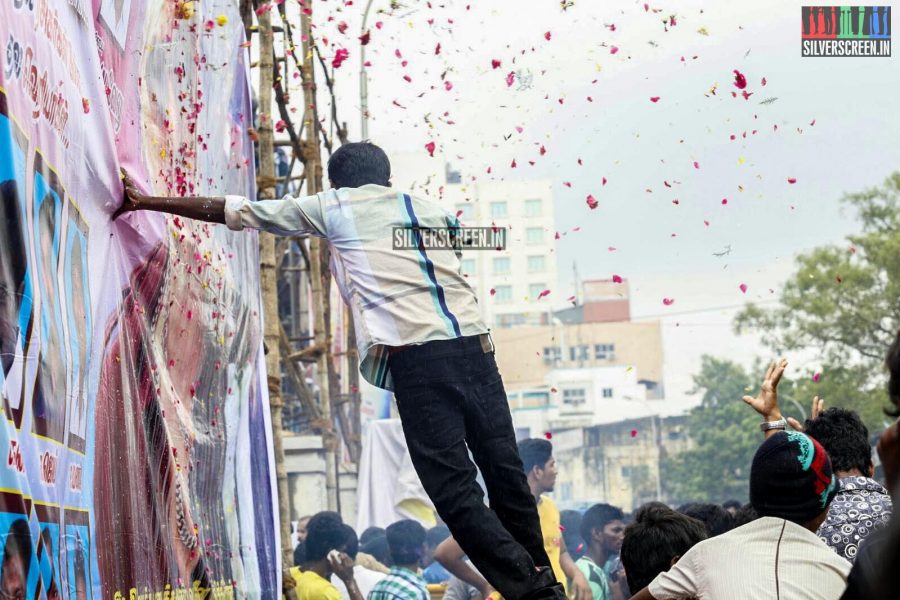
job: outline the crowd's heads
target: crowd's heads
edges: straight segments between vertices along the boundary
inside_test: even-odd
[[[889,373],[888,392],[890,402],[894,405],[894,409],[887,411],[891,416],[900,417],[900,330],[889,349],[886,356],[886,367]]]
[[[394,523],[386,528],[386,538],[390,553],[392,565],[418,565],[422,560],[426,551],[426,532],[423,526],[415,520],[406,519]]]
[[[297,530],[296,528],[298,539],[302,541],[306,539],[307,533],[308,524],[311,518],[311,514],[306,516],[302,517],[297,521]]]
[[[450,537],[451,534],[449,528],[445,525],[438,525],[429,529],[426,534],[426,542],[427,552],[425,558],[425,563],[430,564],[434,561],[433,556],[436,549],[443,541]]]
[[[733,518],[730,512],[724,507],[717,504],[707,503],[689,503],[678,507],[678,512],[698,520],[704,524],[709,537],[713,537],[726,532],[733,528],[734,524]]]
[[[560,513],[560,521],[563,537],[563,541],[571,557],[576,560],[582,556],[585,552],[585,544],[580,532],[582,517],[581,513],[576,510],[562,510]]]
[[[385,536],[385,529],[380,527],[370,526],[362,532],[362,533],[359,537],[359,544],[364,545],[373,540],[377,538]]]
[[[760,516],[750,503],[747,503],[740,508],[734,515],[734,528],[740,527],[754,521],[760,517]]]
[[[741,503],[737,500],[732,500],[727,501],[722,504],[723,508],[727,511],[734,517],[741,508]]]
[[[345,524],[343,528],[345,537],[345,542],[343,550],[349,557],[355,561],[359,550],[359,541],[355,530],[349,525]]]
[[[303,566],[306,562],[306,544],[305,540],[300,540],[294,549],[293,554],[293,566]]]
[[[594,544],[598,544],[608,553],[620,552],[624,534],[624,515],[621,509],[610,505],[600,503],[589,508],[582,517],[580,528],[580,534],[585,543],[589,547]]]
[[[707,538],[706,529],[700,521],[679,513],[660,503],[654,502],[640,508],[634,515],[634,520],[625,530],[621,551],[621,559],[625,569],[629,588],[634,591],[643,589],[660,573],[666,571],[695,544]]]
[[[325,559],[331,550],[342,550],[346,544],[346,534],[343,521],[338,513],[327,511],[315,514],[309,521],[307,528],[307,537],[305,541],[306,562],[315,562]]]
[[[828,454],[835,472],[858,469],[863,476],[871,476],[874,470],[871,455],[868,430],[856,412],[834,407],[826,410],[814,419],[805,421],[805,432],[821,444]]]
[[[518,451],[523,464],[523,469],[527,476],[532,477],[542,490],[548,492],[553,490],[558,472],[555,460],[552,455],[552,444],[548,440],[536,438],[523,439],[518,444]]]
[[[767,438],[757,450],[752,463],[750,477],[750,501],[760,516],[771,516],[785,519],[812,529],[817,528],[837,490],[837,486],[829,457],[823,447],[814,439],[803,433],[781,431]]]
[[[391,561],[390,552],[387,541],[386,534],[370,536],[367,541],[361,545],[359,551],[372,556],[375,560],[383,565],[389,565]]]
[[[389,187],[391,174],[390,162],[385,152],[378,146],[368,141],[344,144],[334,152],[328,162],[328,176],[333,188],[356,188],[369,184],[373,184]]]

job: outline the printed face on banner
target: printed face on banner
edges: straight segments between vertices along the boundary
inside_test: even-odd
[[[35,153],[33,211],[37,281],[40,287],[40,318],[37,332],[40,344],[37,378],[35,385],[32,404],[33,414],[33,430],[38,435],[61,443],[64,437],[66,401],[66,365],[64,351],[62,317],[60,303],[61,296],[58,284],[58,262],[60,250],[60,230],[64,192],[56,173],[45,161],[40,153]]]
[[[28,267],[28,253],[29,237],[27,231],[25,205],[25,158],[28,144],[24,134],[16,122],[8,116],[6,97],[0,92],[0,155],[11,158],[0,162],[0,246],[3,250],[0,254],[0,391],[8,417],[14,420],[17,428],[21,426],[21,415],[22,373],[24,364],[25,346],[31,324],[32,310],[31,276]]]

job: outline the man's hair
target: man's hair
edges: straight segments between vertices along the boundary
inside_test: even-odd
[[[390,183],[391,169],[390,162],[385,152],[378,146],[368,141],[344,144],[334,152],[328,162],[328,175],[333,187],[357,188],[369,184],[374,184],[389,187]]]
[[[306,548],[305,541],[301,539],[295,547],[293,553],[293,566],[302,566],[306,561]]]
[[[835,471],[849,471],[855,468],[867,476],[872,464],[868,430],[856,412],[842,408],[832,407],[823,412],[817,418],[805,421],[805,432],[820,443],[825,449],[832,461],[832,466]]]
[[[394,523],[386,528],[386,538],[390,553],[392,565],[409,565],[418,563],[421,559],[426,538],[426,532],[423,526],[414,520],[406,519]]]
[[[438,525],[427,530],[426,539],[426,543],[430,546],[435,547],[451,536],[449,528],[445,525]]]
[[[689,503],[679,507],[677,511],[685,515],[701,521],[704,525],[709,537],[713,537],[726,532],[733,528],[733,517],[725,508],[719,505],[710,503]]]
[[[730,509],[740,510],[742,504],[737,500],[732,499],[724,502],[722,506],[727,510]]]
[[[897,335],[889,349],[886,356],[886,366],[889,372],[888,391],[889,399],[895,408],[884,411],[892,417],[900,417],[900,330],[898,330]]]
[[[22,561],[25,576],[27,577],[32,558],[32,540],[30,528],[28,522],[23,518],[18,518],[11,524],[4,542],[3,556],[2,561],[5,562],[12,559],[15,556],[20,556]]]
[[[26,244],[22,228],[22,218],[20,210],[17,184],[15,180],[8,180],[0,183],[0,224],[3,234],[0,238],[4,238],[4,260],[8,261],[11,276],[16,285],[21,284],[25,277],[27,263],[25,259],[27,252]],[[21,303],[21,298],[16,298],[16,307]],[[12,289],[9,293],[16,294],[20,290]]]
[[[361,545],[360,552],[368,554],[375,558],[376,561],[386,566],[390,563],[390,554],[386,535],[379,535],[371,538],[364,544]]]
[[[580,527],[580,534],[585,544],[589,546],[592,540],[592,532],[595,530],[602,530],[610,522],[616,520],[624,521],[624,512],[619,508],[608,504],[600,503],[592,506],[586,511],[582,517]]]
[[[346,542],[346,535],[341,517],[336,512],[324,511],[313,516],[307,526],[307,536],[305,545],[307,562],[314,562],[324,559],[330,551],[343,548]]]
[[[523,468],[526,475],[536,466],[543,469],[552,456],[552,445],[550,441],[544,439],[534,438],[529,438],[523,440],[518,443],[518,451],[523,464]]]
[[[359,541],[356,532],[350,525],[344,524],[345,545],[344,545],[343,550],[347,555],[355,561],[359,550]]]
[[[385,529],[380,527],[370,526],[362,532],[362,533],[359,537],[359,541],[360,545],[364,545],[377,538],[385,536]]]
[[[659,574],[669,569],[673,558],[682,556],[697,543],[707,538],[706,529],[700,521],[677,512],[658,503],[642,506],[635,514],[635,521],[626,527],[621,552],[621,559],[626,571],[629,588],[634,591],[643,589]]]
[[[734,516],[734,528],[740,527],[758,519],[760,516],[749,502],[738,510]]]
[[[562,510],[560,513],[560,523],[562,528],[563,540],[570,555],[574,561],[585,553],[584,540],[581,535],[580,531],[582,519],[582,514],[576,510]]]

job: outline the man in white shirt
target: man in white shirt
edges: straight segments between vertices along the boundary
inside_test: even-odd
[[[758,520],[695,545],[668,571],[660,574],[643,590],[634,596],[635,600],[704,599],[740,598],[744,600],[810,599],[837,600],[843,593],[851,565],[822,542],[815,533],[824,520],[837,488],[829,458],[819,443],[803,433],[781,431],[769,437],[758,449],[751,468],[750,495],[751,503],[761,516]]]

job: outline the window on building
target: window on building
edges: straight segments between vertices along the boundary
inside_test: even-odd
[[[495,219],[500,218],[506,218],[508,215],[508,207],[507,202],[503,201],[499,201],[495,202],[491,202],[490,206],[491,212],[491,217]]]
[[[586,392],[584,388],[571,388],[563,390],[563,404],[571,406],[578,406],[584,404],[586,401]]]
[[[463,259],[461,263],[462,272],[466,275],[475,275],[476,268],[475,267],[475,259]]]
[[[543,362],[548,365],[552,365],[556,364],[556,362],[561,360],[561,348],[558,346],[551,347],[543,347]]]
[[[515,313],[513,314],[506,314],[496,315],[495,320],[497,328],[506,328],[524,324],[526,321],[526,315],[519,313]]]
[[[472,219],[473,213],[473,205],[470,203],[465,203],[463,204],[457,204],[455,208],[456,208],[456,213],[461,221],[467,221]]]
[[[595,344],[594,346],[595,360],[614,360],[615,352],[615,344]]]
[[[505,285],[501,286],[498,286],[495,288],[494,301],[498,303],[507,303],[511,302],[513,297],[512,292],[512,286]]]
[[[584,361],[588,359],[588,353],[589,345],[573,345],[569,347],[569,361]]]
[[[542,201],[539,199],[530,199],[525,201],[525,215],[528,217],[536,217],[541,215],[542,211]]]
[[[493,260],[493,274],[498,275],[510,274],[510,258],[506,257],[494,257]]]
[[[564,502],[572,500],[572,483],[570,482],[561,483],[560,492],[561,495],[560,500]]]
[[[613,396],[613,388],[603,388],[602,391],[602,397],[605,398],[612,398]]]
[[[530,284],[528,290],[529,300],[537,300],[542,292],[547,289],[546,284],[542,283],[536,283],[534,284]]]
[[[536,255],[534,256],[528,256],[527,262],[527,266],[528,272],[533,273],[545,272],[545,256],[541,255]]]
[[[544,239],[544,229],[540,227],[531,227],[526,229],[526,242],[529,244],[539,244],[543,243]]]

